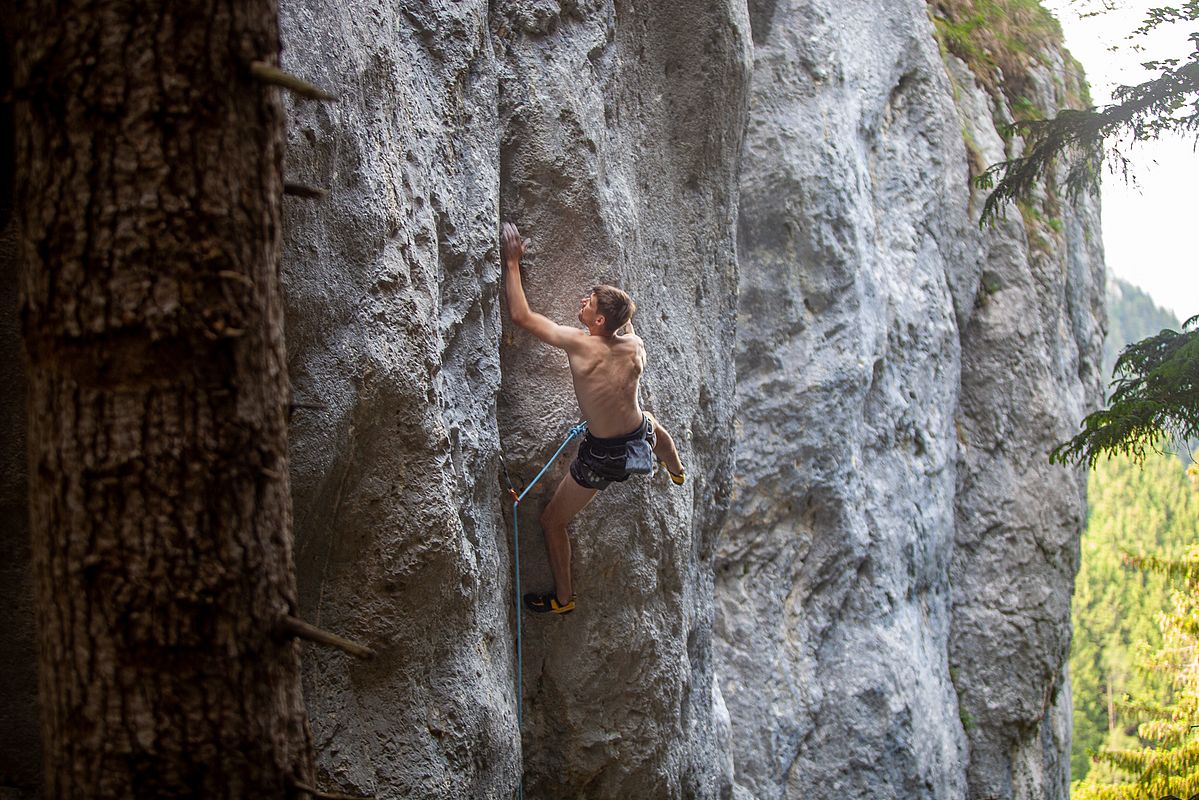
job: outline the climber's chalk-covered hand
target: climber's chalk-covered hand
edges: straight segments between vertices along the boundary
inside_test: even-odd
[[[513,223],[505,222],[502,227],[502,234],[501,239],[504,262],[509,266],[518,266],[525,250],[529,244],[529,240],[522,240],[518,229]]]

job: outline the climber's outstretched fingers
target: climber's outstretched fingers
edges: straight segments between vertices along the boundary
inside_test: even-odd
[[[504,222],[502,226],[501,239],[502,253],[505,265],[519,265],[524,253],[531,243],[529,239],[522,239],[516,225],[510,222]]]

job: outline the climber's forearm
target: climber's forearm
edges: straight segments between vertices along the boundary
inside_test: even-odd
[[[532,312],[527,301],[520,275],[519,261],[509,261],[505,267],[505,289],[508,308],[511,319],[518,324],[522,322],[530,316]]]

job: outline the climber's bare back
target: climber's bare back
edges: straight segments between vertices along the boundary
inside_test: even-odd
[[[607,284],[597,285],[580,300],[578,320],[586,330],[560,325],[530,309],[521,278],[521,259],[528,244],[514,224],[505,221],[501,235],[505,296],[511,321],[541,341],[566,351],[582,417],[588,424],[577,454],[540,517],[549,561],[554,577],[554,591],[546,593],[532,593],[522,596],[526,608],[535,613],[567,614],[575,608],[570,562],[572,552],[566,528],[578,513],[609,485],[652,472],[651,454],[662,463],[674,484],[682,487],[686,476],[673,438],[653,417],[642,412],[638,398],[639,381],[646,364],[645,347],[632,326],[637,306],[625,291]]]
[[[639,404],[639,380],[645,366],[645,350],[641,339],[634,334],[606,336],[593,336],[584,331],[575,329],[577,336],[564,348],[568,355],[575,390],[582,418],[588,421],[588,428],[593,436],[604,438],[618,437],[634,431],[642,424],[644,416]]]

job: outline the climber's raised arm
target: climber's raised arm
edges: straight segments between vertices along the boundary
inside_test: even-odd
[[[565,349],[570,349],[585,339],[587,333],[581,329],[560,325],[530,309],[524,292],[520,274],[520,264],[526,244],[513,223],[503,223],[501,240],[505,277],[505,290],[510,318],[518,325],[548,344]]]

